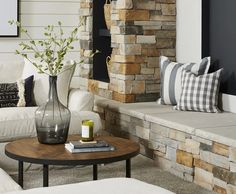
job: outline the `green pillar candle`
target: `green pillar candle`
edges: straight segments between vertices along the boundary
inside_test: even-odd
[[[91,120],[83,120],[82,123],[82,141],[88,142],[89,141],[93,141],[94,137],[93,136],[93,132],[94,122]]]

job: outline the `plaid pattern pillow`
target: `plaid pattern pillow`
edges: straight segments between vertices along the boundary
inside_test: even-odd
[[[179,63],[170,61],[167,57],[161,55],[160,59],[160,63],[161,83],[161,97],[158,101],[159,104],[167,104],[176,105],[180,98],[181,92],[181,77],[183,69],[185,69],[197,75],[207,74],[210,66],[210,57],[203,58],[199,63]]]
[[[211,113],[220,112],[217,106],[218,104],[218,97],[220,81],[220,76],[222,72],[223,68],[213,73],[197,76],[192,73],[185,70],[183,70],[182,77],[182,91],[180,99],[176,107],[174,108],[177,110],[187,111],[188,110],[192,111],[209,112]]]

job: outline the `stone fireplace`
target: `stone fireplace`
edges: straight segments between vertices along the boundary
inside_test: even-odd
[[[169,57],[174,60],[176,55],[175,49],[176,39],[176,0],[113,0],[111,3],[111,27],[110,32],[106,29],[104,34],[110,34],[111,48],[111,66],[109,74],[109,81],[105,82],[94,79],[95,71],[98,67],[94,67],[93,59],[85,57],[96,47],[94,37],[95,37],[93,12],[96,4],[91,0],[80,0],[80,14],[84,20],[84,25],[80,32],[81,38],[80,44],[81,50],[80,55],[86,59],[84,64],[81,66],[80,77],[80,87],[97,95],[110,99],[127,103],[135,102],[154,101],[159,97],[160,89],[160,85],[159,56],[164,55]],[[107,71],[104,59],[101,59],[101,68]],[[104,18],[104,14],[99,17]],[[100,2],[104,4],[105,0]]]

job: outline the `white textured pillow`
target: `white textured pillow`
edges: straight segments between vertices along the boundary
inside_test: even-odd
[[[76,112],[83,111],[91,111],[93,110],[94,102],[94,95],[92,93],[85,91],[84,91],[77,89],[73,89],[70,91],[68,107],[71,111],[78,111]]]
[[[0,61],[0,83],[11,83],[15,82],[19,79],[21,79],[22,69],[23,71],[24,62],[22,61]]]
[[[158,103],[163,104],[167,104],[176,105],[180,98],[181,92],[181,77],[183,69],[185,69],[197,75],[207,74],[210,66],[210,57],[203,58],[199,63],[179,63],[170,61],[167,57],[161,55],[160,59],[160,63],[161,81],[161,97]]]
[[[45,103],[48,98],[49,86],[49,76],[45,74],[40,74],[38,73],[36,68],[33,66],[31,62],[26,59],[25,58],[25,63],[22,75],[22,78],[26,78],[30,75],[34,75],[34,98],[37,105],[39,106]],[[72,69],[66,71],[59,75],[58,74],[57,85],[58,96],[60,101],[63,105],[67,106],[68,102],[68,97],[69,89],[71,81],[74,71],[73,67]]]

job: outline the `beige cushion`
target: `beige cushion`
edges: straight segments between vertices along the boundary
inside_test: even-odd
[[[21,78],[22,70],[23,70],[24,62],[16,61],[0,61],[0,83],[10,83],[15,82],[19,79]]]
[[[31,62],[26,59],[25,58],[25,63],[22,75],[22,78],[26,79],[25,78],[31,76],[29,75],[34,75],[34,81],[35,79],[34,88],[34,96],[36,104],[40,106],[41,105],[45,103],[48,97],[49,85],[49,76],[45,74],[40,74],[38,73],[36,68],[33,66]],[[68,100],[68,96],[69,88],[72,77],[74,70],[75,69],[71,69],[64,72],[58,76],[57,85],[58,96],[60,100],[63,105],[67,106]]]
[[[0,142],[13,140],[18,138],[35,136],[36,135],[34,118],[35,114],[34,113],[37,108],[38,107],[11,107],[7,108],[0,108]]]
[[[0,168],[0,194],[3,193],[14,191],[20,191],[22,190],[20,186],[4,171]]]
[[[100,117],[98,114],[91,111],[71,111],[71,118],[69,132],[71,134],[81,134],[81,129],[82,121],[85,120],[93,120],[94,124],[94,133],[95,133],[102,129],[102,125]]]
[[[72,89],[70,92],[69,97],[68,108],[72,111],[78,111],[76,112],[83,111],[91,111],[93,110],[94,102],[94,95],[92,93],[85,91],[84,91],[77,89]]]
[[[80,193],[85,194],[136,194],[173,194],[173,192],[167,190],[160,187],[149,184],[146,183],[135,179],[129,178],[113,178],[109,179],[105,179],[96,181],[92,181],[80,183],[65,185],[51,187],[45,188],[39,188],[27,190],[19,192],[12,192],[11,194],[19,193],[22,194],[66,194],[64,193],[72,194],[76,194]]]
[[[0,142],[4,142],[13,140],[21,138],[31,137],[35,137],[36,135],[35,120],[35,110],[39,107],[11,107],[7,108],[0,108]],[[71,134],[80,134],[81,132],[81,126],[82,120],[91,119],[94,121],[94,131],[96,132],[101,129],[101,120],[98,114],[91,111],[71,111],[71,118],[69,132]]]

